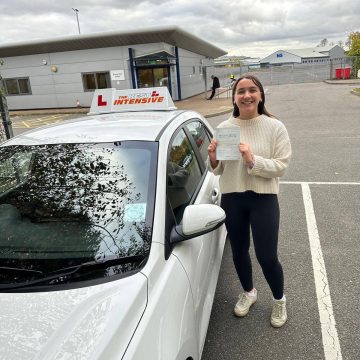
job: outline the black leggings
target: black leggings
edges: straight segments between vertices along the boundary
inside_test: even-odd
[[[249,251],[250,243],[250,226],[251,229],[256,256],[275,299],[279,299],[283,298],[284,279],[282,267],[278,259],[277,252],[279,221],[280,213],[277,195],[273,194],[260,194],[250,191],[239,193],[226,193],[222,195],[221,205],[226,214],[226,219],[225,223],[232,248],[233,258],[236,270],[242,286],[245,291],[250,291],[253,289],[252,268]]]

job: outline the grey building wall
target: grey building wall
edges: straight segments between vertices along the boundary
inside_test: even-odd
[[[12,57],[4,58],[5,62],[1,69],[2,78],[11,78],[26,77],[30,78],[31,95],[7,95],[8,106],[10,110],[22,109],[75,107],[79,100],[81,106],[90,106],[93,95],[93,91],[85,91],[83,86],[82,73],[117,70],[124,70],[125,80],[111,81],[111,86],[118,89],[133,88],[132,83],[128,51],[129,47],[133,48],[135,57],[142,56],[164,51],[175,55],[175,48],[169,44],[160,43],[83,50]],[[193,95],[201,93],[204,89],[204,82],[200,68],[202,62],[205,57],[183,49],[178,48],[182,98],[186,98]],[[178,100],[176,67],[171,65],[170,69],[173,99]],[[56,66],[57,72],[52,71],[52,66]]]
[[[260,64],[264,64],[268,63],[272,64],[276,64],[297,63],[301,63],[301,57],[298,56],[282,50],[277,51],[262,59],[261,58]],[[280,58],[279,55],[283,55]]]
[[[340,46],[336,45],[336,46],[332,48],[329,52],[330,59],[339,59],[344,57],[345,56],[344,51]]]
[[[86,106],[90,106],[93,93],[84,90],[82,78],[82,73],[125,69],[125,81],[119,87],[126,88],[130,86],[128,71],[128,67],[124,52],[127,50],[122,47],[110,48],[84,50],[46,54],[42,54],[5,58],[5,62],[1,69],[3,78],[30,77],[31,95],[11,95],[7,96],[8,105],[10,110],[19,109],[32,108],[75,107],[78,99],[81,105]],[[57,70],[56,72],[51,71],[52,66],[56,66]]]
[[[194,95],[202,93],[204,90],[204,78],[202,72],[202,65],[206,58],[206,57],[183,49],[179,49],[179,53],[180,73],[181,84],[182,98],[186,98]]]

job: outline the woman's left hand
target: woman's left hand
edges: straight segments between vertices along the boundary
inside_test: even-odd
[[[239,146],[239,150],[243,158],[244,163],[247,165],[252,164],[254,160],[254,157],[252,153],[251,149],[249,145],[244,143],[240,143]]]

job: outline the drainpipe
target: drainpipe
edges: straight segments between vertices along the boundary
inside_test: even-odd
[[[182,100],[181,90],[180,73],[179,59],[178,48],[179,47],[175,46],[175,49],[176,65],[177,83],[178,97],[179,102],[181,100]]]
[[[136,79],[135,74],[135,70],[133,56],[133,50],[132,48],[128,48],[129,55],[130,67],[132,81],[132,85],[133,89],[136,89],[137,87]]]

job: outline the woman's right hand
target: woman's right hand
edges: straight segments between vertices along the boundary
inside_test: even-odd
[[[216,158],[216,151],[217,143],[216,139],[212,139],[211,142],[208,147],[208,154],[212,168],[216,168],[218,164],[218,160]]]

